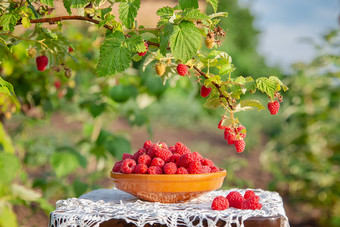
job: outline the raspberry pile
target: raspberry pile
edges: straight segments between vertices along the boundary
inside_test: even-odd
[[[239,192],[235,191],[231,191],[226,197],[222,196],[219,196],[215,197],[212,203],[211,208],[214,210],[224,210],[230,207],[232,207],[238,209],[246,210],[247,209],[256,210],[260,210],[262,208],[262,204],[258,201],[260,201],[260,197],[255,195],[255,192],[252,190],[247,190],[243,197]]]
[[[144,143],[144,145],[133,154],[123,153],[122,160],[115,163],[112,169],[112,172],[128,174],[132,173],[137,174],[197,174],[219,172],[219,168],[215,166],[213,161],[202,157],[202,155],[197,152],[193,152],[181,142],[177,142],[174,146],[169,146],[163,142],[153,143],[149,140]]]
[[[224,137],[228,144],[230,145],[234,145],[237,152],[240,153],[244,151],[246,145],[244,139],[246,136],[246,131],[245,127],[241,124],[229,125],[227,126],[223,125],[224,120],[223,116],[220,122],[219,121],[218,127],[219,129],[224,130]]]

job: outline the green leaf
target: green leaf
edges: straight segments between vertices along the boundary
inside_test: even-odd
[[[41,3],[45,5],[47,5],[51,7],[53,7],[54,4],[52,3],[55,1],[51,0],[41,0]]]
[[[94,118],[95,118],[101,114],[105,111],[106,105],[105,103],[98,103],[100,104],[95,103],[91,103],[89,107],[89,111],[93,117]]]
[[[0,93],[3,93],[8,95],[11,96],[15,95],[14,92],[13,85],[3,79],[2,78],[1,76],[0,79]]]
[[[200,10],[196,9],[192,9],[188,10],[184,10],[186,11],[183,13],[183,19],[190,20],[210,20],[210,17],[207,15],[201,12]]]
[[[256,84],[253,78],[249,76],[244,79],[246,79],[245,88],[249,91],[253,93],[254,91],[255,93],[256,88]]]
[[[179,5],[182,10],[183,10],[187,8],[193,8],[197,9],[198,7],[198,0],[179,0]]]
[[[221,103],[219,98],[208,98],[204,104],[202,105],[205,107],[209,109],[216,109],[221,106]]]
[[[84,194],[87,190],[89,186],[89,185],[85,183],[78,179],[77,179],[73,181],[72,186],[76,196],[78,197]]]
[[[0,123],[0,147],[1,145],[0,152],[2,149],[5,153],[9,153],[14,154],[14,149],[10,136],[8,136],[1,122]]]
[[[104,146],[109,153],[115,157],[120,158],[122,157],[123,153],[130,153],[131,151],[131,146],[129,141],[122,137],[114,136],[115,137],[111,139],[106,142]]]
[[[172,53],[174,56],[176,60],[182,60],[183,63],[185,63],[189,60],[195,55],[196,55],[198,50],[201,46],[201,36],[199,31],[194,24],[194,23],[187,21],[182,21],[179,25],[175,25],[173,29],[173,31],[170,37],[170,45]]]
[[[274,76],[272,76],[268,78],[270,79],[268,80],[276,81],[278,83],[277,86],[277,90],[278,92],[281,88],[281,86],[285,93],[288,89],[288,87],[284,85],[280,79]]]
[[[174,9],[170,7],[166,6],[167,7],[163,7],[157,10],[156,14],[161,17],[169,17],[173,15],[174,13]]]
[[[160,53],[164,55],[166,55],[167,50],[170,37],[173,31],[173,24],[171,23],[169,23],[165,25],[163,31],[160,35]]]
[[[126,26],[127,28],[131,28],[134,26],[135,20],[136,15],[137,17],[137,12],[140,7],[140,0],[127,0],[127,2],[121,2],[119,6],[119,17],[125,27]]]
[[[106,14],[110,13],[112,10],[112,8],[110,7],[106,8],[100,10],[101,14],[101,19],[103,20],[104,19]]]
[[[71,4],[72,0],[63,0],[63,4],[65,8],[69,14],[70,16],[72,14],[71,9]]]
[[[74,153],[70,152],[55,152],[50,158],[50,163],[54,170],[57,176],[57,177],[61,177],[65,176],[69,174],[79,167],[80,164],[77,157]]]
[[[257,108],[259,110],[266,109],[259,100],[243,100],[239,102],[241,103],[240,104],[241,108],[247,108],[247,107],[251,109],[253,109],[253,107]]]
[[[218,17],[227,17],[228,15],[228,13],[226,12],[217,12],[219,13],[215,13],[208,16],[212,19]]]
[[[99,76],[113,75],[118,72],[122,72],[130,66],[131,58],[130,52],[128,48],[122,45],[125,40],[125,35],[121,32],[117,31],[107,37],[103,43],[100,48],[100,53],[99,62],[97,66],[97,72]]]
[[[31,25],[29,18],[25,17],[23,17],[21,21],[23,25],[24,28],[29,28]]]
[[[16,13],[9,13],[2,15],[0,19],[0,26],[2,26],[2,30],[5,31],[14,31],[14,28],[20,18],[20,15]]]
[[[6,43],[3,39],[0,38],[0,63],[1,63],[3,59],[7,59],[10,54],[10,51]]]
[[[88,4],[89,3],[88,0],[70,0],[71,4],[71,7],[74,8],[81,8]]]
[[[135,97],[137,94],[138,93],[136,88],[134,86],[130,85],[126,85],[118,84],[110,89],[109,92],[110,98],[114,100],[116,102],[125,102],[131,97]]]
[[[0,184],[6,185],[12,181],[16,175],[16,174],[20,167],[20,164],[19,159],[13,154],[0,152],[0,176],[1,176],[0,180]]]
[[[274,95],[277,89],[277,81],[273,80],[269,80],[269,79],[265,77],[261,77],[256,80],[256,86],[261,92],[266,93],[269,97],[273,99],[274,97]]]
[[[215,13],[216,13],[219,1],[217,0],[206,0],[207,3],[210,3],[213,8]]]
[[[136,34],[132,34],[131,37],[126,39],[126,43],[128,48],[130,52],[135,52],[133,53],[140,52],[144,52],[146,51],[146,47],[144,43],[145,43],[141,36],[140,36]]]
[[[4,204],[1,200],[0,203],[0,226],[6,227],[5,226],[17,227],[18,225],[16,214],[14,213],[9,204],[5,203]]]
[[[136,62],[140,61],[140,60],[144,57],[137,54],[136,54],[132,56],[132,60]]]

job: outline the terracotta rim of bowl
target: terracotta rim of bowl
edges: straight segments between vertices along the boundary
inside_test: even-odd
[[[115,179],[126,179],[154,181],[191,181],[209,179],[217,177],[222,177],[226,176],[227,172],[225,169],[220,168],[219,172],[210,173],[196,174],[126,174],[120,173],[110,172],[110,176]]]

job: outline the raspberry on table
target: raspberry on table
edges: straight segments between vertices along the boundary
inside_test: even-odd
[[[148,44],[145,42],[144,44],[146,48],[146,51],[144,52],[138,52],[138,55],[141,56],[145,56],[147,52],[148,48]]]
[[[172,152],[170,150],[166,149],[163,148],[163,149],[158,150],[158,148],[155,152],[155,156],[159,158],[160,158],[166,162],[168,162],[172,155]]]
[[[148,149],[147,154],[152,158],[154,158],[156,155],[156,151],[158,150],[162,150],[162,146],[161,148],[158,144],[154,144]]]
[[[172,162],[177,163],[179,159],[179,158],[181,155],[177,153],[175,153],[170,157],[169,162]]]
[[[272,102],[268,102],[268,106],[267,104],[268,109],[272,115],[276,115],[278,112],[280,107],[280,103],[278,101],[274,101]]]
[[[126,174],[133,173],[134,171],[135,166],[136,168],[136,164],[135,160],[131,159],[125,159],[122,164],[121,169],[122,172]]]
[[[226,198],[227,198],[229,202],[229,206],[232,207],[236,208],[241,209],[242,203],[245,199],[244,198],[239,192],[235,191],[231,191],[227,196]]]
[[[213,201],[211,206],[212,210],[224,210],[228,208],[229,206],[229,201],[223,196],[217,196],[219,197],[215,197]]]
[[[255,194],[253,190],[247,190],[244,195],[244,198],[247,199],[250,197],[255,196]]]
[[[167,163],[166,163],[163,168],[165,174],[176,174],[177,170],[177,165],[175,163],[171,162]]]
[[[180,168],[177,168],[176,174],[188,174],[188,173],[187,169],[183,167],[178,167]]]
[[[156,157],[154,158],[153,158],[151,162],[151,166],[157,166],[161,168],[163,168],[165,164],[165,161],[163,159]]]
[[[171,146],[168,148],[172,153],[176,153],[176,149],[175,146]]]
[[[194,152],[192,153],[188,153],[181,155],[179,159],[178,160],[177,164],[179,167],[183,167],[188,168],[190,164],[191,163],[195,161],[199,161],[199,162],[204,159],[203,158],[198,152]]]
[[[121,171],[121,168],[123,161],[119,161],[115,163],[112,170],[113,172],[117,172],[117,173]]]
[[[163,171],[161,167],[157,166],[152,166],[148,168],[148,173],[151,174],[163,174]]]
[[[122,158],[122,160],[128,159],[132,159],[135,157],[131,154],[127,153],[123,153]]]
[[[183,143],[179,142],[178,141],[175,145],[176,154],[177,153],[179,153],[181,155],[188,153],[191,153],[190,149],[186,147]]]
[[[184,76],[187,74],[188,69],[187,65],[180,63],[177,65],[177,71],[179,75]]]
[[[241,209],[249,209],[253,210],[260,209],[262,208],[262,204],[260,203],[259,202],[260,199],[259,196],[253,196],[251,197],[250,197],[242,202]]]
[[[210,166],[206,165],[202,165],[201,172],[202,173],[210,173],[211,171],[211,170]]]
[[[144,164],[140,164],[136,165],[136,166],[134,170],[134,173],[137,174],[146,174],[148,171],[148,166]]]
[[[149,155],[145,154],[144,154],[140,156],[139,156],[138,160],[138,164],[144,164],[148,166],[150,166],[152,159]]]
[[[37,68],[39,71],[43,71],[45,70],[47,65],[48,65],[48,57],[44,56],[46,55],[43,55],[36,57],[36,62]]]
[[[237,152],[240,153],[244,151],[246,143],[245,145],[245,143],[243,139],[239,140],[237,140],[234,144],[235,147]]]
[[[137,163],[138,161],[138,159],[141,155],[146,154],[146,150],[147,149],[141,148],[135,153],[134,153],[133,158]]]
[[[202,159],[201,161],[202,165],[213,166],[214,166],[214,162],[212,160],[208,159]]]
[[[212,89],[207,87],[203,85],[201,88],[201,89],[200,93],[203,98],[207,97],[211,92]]]
[[[188,168],[187,169],[190,174],[198,174],[202,173],[202,165],[200,161],[195,161],[190,163]]]
[[[153,144],[150,140],[148,140],[144,143],[143,147],[146,151],[146,153]]]
[[[166,149],[168,149],[168,147],[166,143],[164,142],[159,142],[158,144],[161,148]]]

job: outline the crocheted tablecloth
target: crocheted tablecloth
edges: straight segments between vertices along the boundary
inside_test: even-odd
[[[81,227],[90,226],[97,227],[102,223],[111,219],[120,219],[138,226],[151,225],[155,223],[171,226],[183,225],[186,226],[215,226],[219,220],[225,221],[225,226],[230,226],[234,223],[237,226],[244,226],[244,221],[249,218],[256,217],[267,217],[280,216],[281,220],[281,226],[288,227],[289,223],[283,205],[282,197],[276,192],[265,191],[260,189],[254,189],[255,194],[260,197],[260,201],[263,205],[262,210],[244,210],[231,208],[221,211],[216,211],[211,209],[212,200],[217,196],[221,195],[225,196],[231,191],[238,191],[243,195],[247,189],[236,189],[212,191],[188,202],[184,203],[176,203],[170,204],[142,201],[131,195],[114,188],[112,189],[100,189],[92,191],[77,198],[70,198],[66,200],[59,200],[56,205],[56,210],[50,214],[50,218],[49,227],[70,226],[77,226]]]

